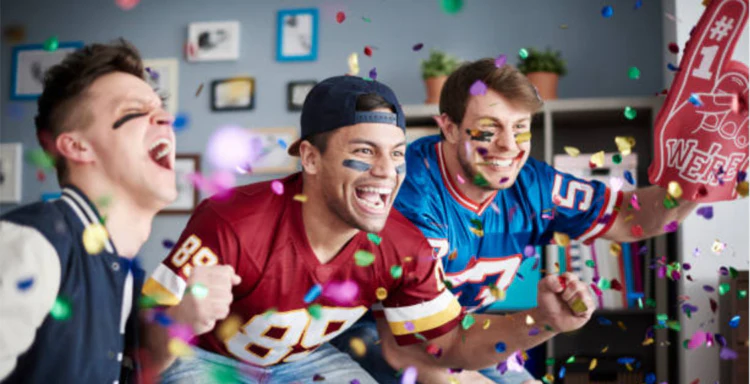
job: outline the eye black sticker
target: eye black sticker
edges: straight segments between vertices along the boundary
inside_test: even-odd
[[[130,114],[126,115],[118,120],[113,124],[113,129],[117,129],[123,125],[130,120],[148,115],[147,111],[142,113],[132,114]]]
[[[494,136],[494,132],[489,132],[483,131],[476,129],[466,129],[466,133],[470,135],[470,139],[472,140],[484,142],[490,142],[492,137]]]
[[[350,159],[345,159],[342,164],[344,166],[360,172],[364,172],[369,171],[372,167],[372,165],[368,163],[362,161]]]

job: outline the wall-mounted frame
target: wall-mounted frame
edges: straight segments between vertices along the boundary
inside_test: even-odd
[[[224,21],[220,22],[199,22],[191,23],[188,28],[188,40],[186,48],[187,60],[192,62],[203,61],[235,61],[239,59],[240,36],[240,25],[239,21]]]
[[[23,166],[22,159],[22,143],[2,143],[0,146],[0,203],[20,203],[22,196],[22,170]]]
[[[143,59],[144,68],[147,68],[147,79],[157,93],[165,99],[165,109],[174,116],[176,115],[178,110],[179,80],[179,61],[175,58],[164,58],[160,59]]]
[[[13,48],[12,55],[11,78],[11,89],[10,98],[13,100],[35,100],[41,95],[43,88],[43,83],[44,73],[51,67],[62,62],[66,55],[73,52],[77,49],[83,47],[83,42],[60,42],[57,49],[53,51],[44,50],[44,44],[34,44],[18,45]]]
[[[313,8],[301,9],[279,10],[277,17],[277,61],[314,61],[317,59],[318,43],[318,10]]]
[[[289,111],[298,111],[302,109],[305,99],[307,95],[318,82],[314,80],[306,80],[304,81],[292,81],[287,84],[287,107]]]
[[[255,83],[255,79],[251,77],[237,77],[225,79],[214,80],[211,85],[211,107],[212,111],[227,111],[250,110],[254,109]]]
[[[298,158],[288,155],[286,148],[299,138],[298,128],[292,127],[279,127],[277,128],[254,128],[249,130],[251,135],[251,145],[257,155],[250,162],[252,174],[289,174],[297,171]]]
[[[189,176],[200,172],[201,164],[201,154],[177,154],[174,167],[175,171],[178,196],[176,200],[158,214],[181,214],[190,215],[199,202],[200,195],[198,190],[191,180]]]

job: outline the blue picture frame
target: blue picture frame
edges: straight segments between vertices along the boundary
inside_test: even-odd
[[[47,53],[54,53],[45,50],[43,44],[26,44],[13,46],[12,54],[11,77],[10,85],[11,89],[10,96],[10,100],[36,100],[41,94],[41,89],[37,92],[19,92],[18,81],[26,78],[19,76],[19,71],[27,68],[19,68],[19,57],[22,53],[30,51],[39,51],[40,54]],[[57,49],[53,52],[70,51],[84,47],[83,41],[74,41],[72,42],[60,42]],[[58,61],[54,63],[50,62],[46,62],[47,65],[56,64],[63,60],[61,56]]]
[[[313,8],[306,8],[304,9],[299,9],[279,10],[277,16],[277,61],[284,62],[314,61],[317,60],[318,43],[318,28],[319,14],[317,9]],[[290,25],[286,22],[294,20],[296,25]],[[296,27],[301,29],[295,31]]]

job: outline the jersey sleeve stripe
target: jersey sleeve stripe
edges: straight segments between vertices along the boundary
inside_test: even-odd
[[[446,290],[442,295],[432,301],[422,304],[430,313],[434,310],[429,306],[434,305],[433,301],[437,300],[441,300],[442,296],[451,299],[435,313],[429,314],[425,314],[423,310],[421,315],[416,312],[412,313],[409,320],[394,320],[398,318],[404,319],[404,312],[394,316],[391,312],[393,309],[385,308],[385,315],[392,332],[396,336],[414,333],[421,333],[438,328],[456,319],[461,314],[461,307],[455,297]]]
[[[142,291],[144,295],[153,296],[159,304],[168,305],[173,305],[179,303],[186,288],[186,282],[180,276],[176,274],[164,264],[159,264],[149,279],[145,283]]]
[[[398,322],[413,321],[422,318],[431,316],[440,313],[450,306],[450,305],[455,299],[454,295],[448,290],[446,289],[436,297],[431,300],[410,306],[390,307],[385,302],[384,307],[384,311],[386,316],[390,322]]]
[[[605,201],[597,217],[589,229],[576,239],[577,240],[587,244],[607,232],[616,219],[619,212],[619,207],[621,204],[623,194],[621,190],[614,194],[608,187],[605,194]],[[601,218],[606,215],[610,215],[610,219],[605,222],[601,222]]]
[[[393,335],[398,345],[403,346],[420,343],[426,339],[429,340],[434,339],[443,335],[454,329],[459,323],[460,317],[457,317],[452,320],[436,328],[419,333],[413,333],[402,335]]]

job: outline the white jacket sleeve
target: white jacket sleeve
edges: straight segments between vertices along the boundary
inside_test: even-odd
[[[0,220],[0,325],[0,381],[13,371],[19,356],[31,347],[37,330],[49,313],[55,301],[60,287],[61,273],[60,259],[54,247],[41,233],[34,228]]]

